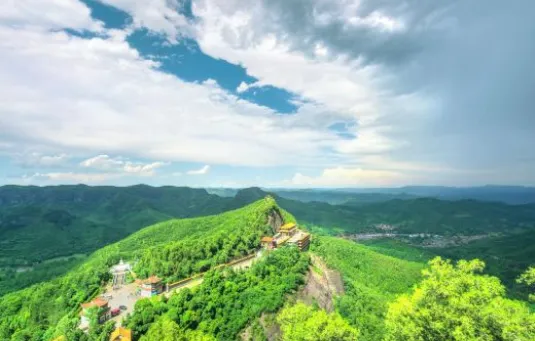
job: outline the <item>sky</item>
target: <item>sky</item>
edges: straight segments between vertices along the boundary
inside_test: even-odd
[[[256,0],[4,0],[0,2],[0,184],[43,185],[69,184],[110,185],[150,184],[207,187],[393,187],[407,185],[475,186],[488,184],[535,185],[535,26],[533,1],[467,0]]]

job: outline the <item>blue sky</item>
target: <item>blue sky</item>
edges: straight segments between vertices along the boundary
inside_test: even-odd
[[[526,0],[510,5],[494,0],[479,4],[454,0],[444,4],[432,0],[408,1],[401,7],[397,1],[303,1],[145,0],[21,0],[0,4],[0,184],[50,185],[75,183],[125,185],[134,184],[244,187],[255,185],[270,187],[378,187],[420,184],[467,186],[489,184],[535,185],[535,132],[533,86],[535,74],[530,57],[535,51],[531,40],[535,25],[528,15],[534,6]]]

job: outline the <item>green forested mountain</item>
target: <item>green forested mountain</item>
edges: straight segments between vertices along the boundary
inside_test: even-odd
[[[136,302],[135,312],[127,321],[126,325],[133,330],[135,337],[139,338],[144,334],[150,335],[153,329],[159,327],[153,323],[158,319],[167,317],[176,323],[180,329],[201,331],[222,341],[236,339],[241,331],[247,326],[248,322],[260,317],[262,313],[274,313],[282,306],[287,295],[295,292],[299,285],[304,284],[304,275],[308,266],[308,257],[293,247],[281,249],[271,253],[263,260],[253,265],[249,271],[242,272],[224,271],[211,271],[205,276],[202,284],[193,290],[185,289],[174,295],[166,302],[155,299]]]
[[[110,279],[109,267],[123,258],[128,260],[137,261],[136,272],[162,274],[167,280],[184,276],[208,269],[214,265],[226,262],[233,257],[250,253],[259,246],[261,236],[271,228],[267,223],[269,215],[281,215],[287,221],[292,221],[293,217],[284,211],[280,210],[273,199],[266,198],[240,209],[215,216],[168,221],[146,228],[118,242],[105,247],[92,254],[85,262],[61,277],[13,293],[7,294],[0,298],[0,340],[9,339],[13,334],[21,339],[48,339],[56,332],[55,327],[62,318],[75,319],[79,304],[97,294],[102,282]]]
[[[112,323],[105,324],[103,328],[91,327],[88,335],[78,329],[80,304],[96,296],[110,279],[109,268],[122,258],[134,264],[134,272],[142,278],[155,274],[169,282],[207,271],[201,284],[191,289],[183,289],[167,298],[163,295],[137,301],[134,312],[123,323],[133,331],[135,341],[188,340],[210,341],[249,340],[266,340],[268,336],[285,341],[320,341],[349,340],[372,341],[394,340],[397,335],[414,335],[414,340],[454,340],[454,335],[470,336],[471,330],[462,329],[466,323],[489,336],[484,340],[529,341],[535,326],[535,318],[523,302],[508,300],[498,279],[477,274],[483,267],[481,262],[462,263],[455,269],[448,262],[433,260],[431,269],[425,264],[430,256],[399,245],[391,248],[381,245],[367,246],[339,238],[314,235],[311,250],[305,253],[292,246],[266,253],[249,270],[239,271],[216,266],[230,260],[257,251],[261,236],[273,233],[273,226],[296,219],[269,196],[244,207],[215,215],[195,218],[173,219],[144,228],[119,241],[96,251],[64,275],[0,297],[0,340],[51,340],[64,335],[68,341],[89,341],[106,340],[113,327]],[[334,297],[334,312],[327,314],[318,307],[307,307],[293,301],[308,277],[306,271],[320,271],[309,265],[310,254],[323,260],[329,268],[340,273],[345,291]],[[230,205],[251,200],[261,192],[253,189],[239,194]],[[451,328],[446,330],[436,323],[426,325],[425,316],[441,315]],[[449,289],[441,295],[451,295],[451,301],[435,295],[436,288],[444,286]],[[468,283],[481,283],[489,290],[482,292],[475,291]],[[463,316],[463,306],[481,313],[476,316]],[[445,278],[452,283],[441,283],[441,273],[449,274]],[[390,250],[388,255],[378,252],[381,248]],[[403,325],[414,326],[415,330],[407,330]],[[328,278],[324,284],[327,289],[330,285]],[[420,292],[430,292],[422,298]],[[450,277],[461,279],[452,282]]]
[[[393,188],[351,188],[329,189],[274,189],[272,191],[285,198],[293,199],[307,202],[310,201],[316,201],[325,202],[333,204],[344,204],[351,201],[352,204],[380,202],[396,199],[412,199],[420,197],[434,198],[442,200],[450,200],[454,201],[465,200],[474,200],[488,202],[498,202],[515,205],[522,204],[535,203],[535,187],[513,186],[489,186],[471,187],[424,186],[408,186]],[[220,193],[232,193],[232,189],[226,189]]]
[[[75,186],[34,187],[8,186],[0,187],[0,266],[26,266],[48,259],[93,251],[105,245],[123,238],[145,226],[172,218],[184,218],[218,213],[245,205],[264,197],[267,193],[256,187],[238,191],[235,197],[219,197],[201,189],[174,187],[151,187],[147,186],[117,187],[93,187]],[[435,199],[390,200],[380,203],[335,205],[319,202],[305,202],[277,197],[279,204],[311,227],[317,226],[330,233],[355,233],[380,231],[377,226],[383,224],[390,225],[399,233],[472,234],[509,231],[514,229],[535,227],[535,205],[510,206],[505,204],[470,201],[442,201]]]
[[[535,204],[517,205],[512,205],[490,202],[480,202],[472,200],[452,201],[446,201],[430,198],[419,198],[408,200],[391,200],[378,203],[333,205],[322,202],[304,202],[276,197],[280,206],[291,212],[300,221],[307,224],[312,229],[320,230],[329,234],[343,234],[385,232],[381,225],[394,228],[388,232],[401,233],[424,233],[442,235],[472,235],[496,232],[510,232],[521,229],[535,229]],[[250,200],[260,198],[268,194],[257,188],[251,188],[240,191],[235,198],[244,197]]]
[[[145,226],[173,218],[191,217],[218,213],[228,209],[226,201],[217,196],[208,194],[205,190],[182,187],[151,187],[142,185],[129,187],[92,187],[79,185],[73,186],[33,187],[13,186],[0,186],[0,265],[26,265],[55,257],[66,256],[76,253],[84,253],[91,252],[105,245],[123,238]]]
[[[75,186],[33,187],[11,186],[0,186],[0,295],[62,274],[82,262],[90,252],[121,239],[148,225],[173,218],[191,217],[218,213],[245,205],[267,196],[266,192],[258,188],[244,189],[236,192],[234,197],[219,197],[204,190],[181,187],[151,187],[147,186],[117,187],[93,187]],[[280,206],[291,212],[312,231],[330,235],[385,232],[382,227],[393,228],[392,233],[428,233],[440,235],[473,235],[493,233],[504,233],[531,230],[535,225],[535,205],[510,206],[505,204],[473,201],[446,201],[424,198],[385,201],[380,203],[365,203],[361,201],[354,204],[334,205],[323,202],[304,202],[275,196]],[[526,256],[535,249],[535,244],[526,244],[524,250]],[[495,268],[493,259],[489,259],[489,269]],[[518,266],[513,273],[518,274]]]

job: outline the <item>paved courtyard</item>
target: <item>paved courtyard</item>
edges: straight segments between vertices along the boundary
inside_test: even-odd
[[[102,296],[108,299],[110,309],[112,310],[121,306],[124,306],[128,309],[124,310],[121,310],[119,315],[112,318],[112,320],[116,321],[116,325],[120,326],[123,318],[129,313],[133,313],[135,302],[141,297],[136,295],[136,291],[137,287],[135,283],[130,284],[122,285],[118,288],[114,289],[110,287],[107,290]]]

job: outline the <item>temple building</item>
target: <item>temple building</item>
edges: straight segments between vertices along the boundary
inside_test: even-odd
[[[110,271],[112,273],[113,277],[113,287],[114,287],[126,284],[126,278],[127,274],[131,272],[131,267],[129,263],[124,263],[122,259],[121,259],[119,263],[119,264],[113,266]]]
[[[279,232],[282,236],[290,237],[294,235],[296,232],[297,231],[297,227],[295,223],[286,223],[280,227]]]
[[[160,294],[163,290],[163,286],[162,281],[159,277],[155,276],[152,276],[144,280],[137,280],[136,282],[139,286],[140,291],[140,295],[143,297],[151,297]]]
[[[262,247],[266,249],[275,249],[277,246],[277,244],[274,238],[266,236],[264,237],[262,237],[261,242]]]
[[[132,333],[130,329],[119,327],[114,330],[110,336],[110,341],[131,341],[132,339]]]
[[[89,326],[90,320],[89,321],[88,311],[92,308],[97,308],[98,320],[99,323],[103,323],[108,320],[111,316],[108,301],[100,297],[98,297],[93,300],[87,303],[81,304],[82,310],[80,314],[81,318],[81,322],[80,327],[81,329],[85,329]]]
[[[298,229],[298,232],[291,237],[288,241],[289,246],[290,245],[295,245],[302,251],[303,251],[307,250],[310,244],[310,234],[302,231]]]

